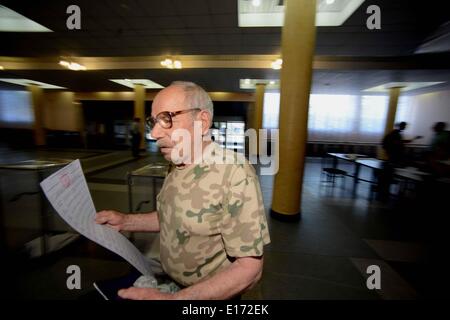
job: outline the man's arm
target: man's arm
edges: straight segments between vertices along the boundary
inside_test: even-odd
[[[184,289],[174,294],[162,293],[155,289],[143,288],[131,288],[119,290],[119,296],[126,299],[146,300],[161,299],[194,300],[219,300],[231,298],[254,286],[261,278],[263,266],[263,257],[243,257],[237,259],[228,267],[211,277]]]
[[[111,210],[105,210],[97,213],[95,220],[96,223],[106,225],[118,231],[132,231],[155,232],[159,232],[160,230],[159,220],[157,210],[149,213],[137,214],[125,214],[117,211]]]

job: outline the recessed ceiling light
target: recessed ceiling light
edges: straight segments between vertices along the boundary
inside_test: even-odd
[[[86,67],[85,66],[74,62],[70,62],[63,60],[62,60],[58,63],[61,65],[71,70],[76,71],[81,71],[79,70],[85,71],[86,69]]]
[[[280,4],[279,0],[264,0],[264,6],[256,8],[249,0],[238,0],[238,23],[239,27],[282,27],[284,23],[284,10],[285,6]],[[335,0],[331,3],[330,0],[324,1],[317,1],[316,20],[316,26],[340,26],[347,20],[350,15],[358,9],[365,0]]]
[[[365,92],[385,92],[385,93],[389,92],[391,88],[400,87],[401,87],[401,91],[409,91],[418,89],[443,83],[445,82],[389,82],[391,83],[387,83],[377,86],[363,90]]]
[[[164,66],[169,69],[182,69],[182,64],[180,60],[173,60],[169,58],[167,58],[159,63],[163,66]]]
[[[0,78],[0,81],[24,86],[35,85],[43,89],[67,89],[64,87],[62,87],[46,83],[28,79],[5,78],[4,78]]]
[[[138,84],[143,85],[145,89],[158,89],[165,88],[159,84],[148,79],[108,79],[111,81],[130,88],[134,88],[136,84]]]
[[[53,31],[41,25],[10,9],[4,6],[0,5],[0,31],[3,32],[53,32]]]
[[[278,58],[280,59],[277,59],[271,63],[271,68],[277,70],[281,69],[282,67],[282,61],[283,63],[282,59]]]

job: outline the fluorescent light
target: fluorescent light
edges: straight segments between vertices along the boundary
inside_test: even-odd
[[[253,91],[256,87],[256,84],[264,84],[266,85],[266,89],[279,89],[279,80],[275,79],[240,79],[240,89],[253,89]]]
[[[108,79],[111,81],[130,88],[134,88],[136,84],[138,84],[143,85],[145,89],[158,89],[165,88],[159,84],[148,79]]]
[[[67,89],[64,87],[62,87],[42,82],[26,79],[5,78],[4,78],[0,78],[0,81],[24,86],[35,85],[43,89]]]
[[[238,23],[239,27],[279,27],[284,25],[284,5],[280,6],[280,0],[261,0],[263,5],[258,7],[253,6],[251,2],[246,0],[238,0]],[[323,0],[317,1],[316,20],[316,26],[340,26],[349,18],[351,14],[357,10],[365,0]]]
[[[445,82],[389,82],[391,83],[387,83],[377,86],[363,90],[363,92],[389,92],[391,88],[397,87],[401,87],[401,91],[409,91],[418,89],[443,83]]]
[[[53,32],[53,31],[43,26],[8,8],[4,6],[0,5],[0,31],[3,32]]]

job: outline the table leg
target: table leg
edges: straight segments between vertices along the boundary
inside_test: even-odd
[[[133,207],[132,188],[132,176],[129,172],[127,175],[128,194],[128,198],[129,212],[128,214],[133,214],[134,210]],[[134,233],[132,232],[130,232],[129,236],[129,240],[132,242],[134,242]]]
[[[132,213],[134,211],[133,208],[132,190],[132,179],[131,174],[128,174],[127,177],[128,196],[129,213]]]
[[[40,209],[41,219],[42,237],[41,241],[42,255],[46,255],[48,246],[47,239],[47,233],[48,229],[46,206],[46,202],[47,200],[42,190],[39,191],[40,199]],[[38,185],[43,179],[43,175],[41,171],[42,170],[37,170],[38,176]]]
[[[359,182],[359,176],[360,168],[360,164],[355,162],[355,169],[353,179],[354,179],[353,190],[353,194],[355,195],[357,191],[357,186]]]

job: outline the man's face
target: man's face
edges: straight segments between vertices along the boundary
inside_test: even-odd
[[[174,116],[172,119],[172,127],[167,129],[163,128],[159,123],[156,123],[151,132],[152,136],[157,139],[157,143],[165,159],[171,161],[172,150],[179,141],[173,141],[171,137],[173,132],[178,129],[185,129],[191,134],[191,144],[193,144],[194,121],[197,116],[196,112],[192,111]],[[152,107],[152,117],[156,117],[160,113],[164,111],[174,112],[184,110],[191,109],[185,102],[185,94],[182,88],[174,86],[169,86],[158,93],[153,102]]]

